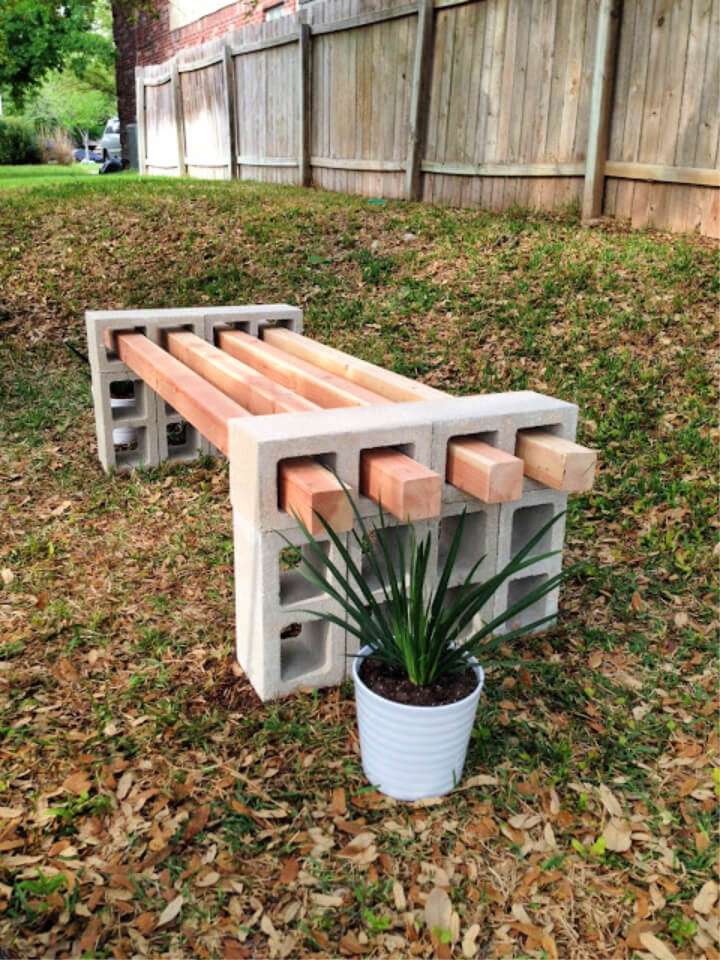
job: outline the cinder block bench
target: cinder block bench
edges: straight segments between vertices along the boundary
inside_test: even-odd
[[[550,518],[565,510],[568,493],[590,490],[594,477],[595,453],[575,443],[577,406],[530,391],[457,398],[309,339],[302,334],[302,311],[286,304],[236,307],[88,312],[86,318],[99,455],[104,470],[125,470],[169,460],[186,461],[206,453],[228,456],[234,532],[237,657],[259,695],[266,700],[306,686],[330,686],[345,677],[354,642],[343,630],[304,611],[308,608],[341,614],[332,598],[321,595],[294,570],[284,568],[285,536],[302,551],[305,542],[292,513],[297,513],[318,537],[324,533],[313,511],[317,509],[348,542],[359,565],[366,565],[352,534],[353,516],[337,475],[353,491],[363,517],[376,517],[379,501],[390,516],[397,542],[406,537],[408,518],[423,532],[433,531],[433,571],[442,564],[462,510],[468,514],[464,544],[450,589],[457,587],[479,556],[486,555],[476,579],[485,579],[503,566]],[[561,569],[561,552],[505,584],[479,618],[493,615]],[[524,612],[520,626],[557,612],[558,590]],[[563,549],[564,523],[555,524],[537,553]],[[119,390],[126,400],[120,407],[111,401]],[[123,443],[116,443],[121,425]]]

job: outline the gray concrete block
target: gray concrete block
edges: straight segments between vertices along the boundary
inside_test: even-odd
[[[139,467],[154,467],[159,463],[157,420],[157,395],[139,378],[122,364],[122,369],[115,373],[99,373],[92,371],[92,390],[99,458],[102,466],[106,472],[112,469],[123,471]],[[112,404],[113,384],[125,386],[129,383],[133,384],[133,404],[114,409]],[[115,431],[122,428],[129,428],[135,431],[135,442],[131,445],[116,443]]]
[[[204,338],[211,343],[216,344],[216,331],[223,328],[239,329],[251,336],[257,337],[264,326],[281,326],[301,334],[303,327],[303,313],[300,308],[284,304],[257,305],[207,308],[204,315]]]
[[[516,434],[519,429],[542,426],[568,439],[574,440],[577,420],[577,406],[530,391],[520,391],[513,393],[489,394],[451,399],[445,402],[429,402],[433,426],[431,468],[444,478],[446,474],[448,442],[458,437],[475,437],[508,453],[514,454]],[[475,500],[472,496],[445,482],[443,488],[443,502],[469,503]]]
[[[355,495],[361,515],[373,516],[378,508],[371,500],[358,495],[361,451],[375,447],[396,447],[428,467],[430,460],[431,430],[430,408],[424,404],[410,403],[384,406],[335,409],[299,414],[281,414],[230,421],[230,485],[232,503],[244,517],[260,529],[292,529],[295,525],[294,518],[278,509],[277,474],[280,461],[294,457],[313,456],[332,468]]]

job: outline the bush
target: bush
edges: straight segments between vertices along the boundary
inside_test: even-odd
[[[41,162],[42,157],[35,133],[30,125],[20,119],[0,117],[0,165],[36,164]]]
[[[64,128],[57,126],[52,129],[41,127],[38,133],[38,141],[43,163],[53,161],[63,165],[70,165],[73,161],[73,143],[69,134]]]

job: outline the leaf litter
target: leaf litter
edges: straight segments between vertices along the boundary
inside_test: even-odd
[[[370,212],[361,199],[250,185],[172,184],[158,180],[141,193],[127,184],[76,194],[34,191],[0,209],[0,243],[21,251],[0,260],[7,329],[0,347],[0,502],[4,525],[0,551],[0,941],[13,956],[282,957],[342,956],[650,958],[719,957],[716,807],[720,790],[712,576],[714,397],[706,360],[715,331],[717,253],[704,240],[629,232],[617,224],[585,232],[569,217],[499,216],[395,204]],[[466,780],[447,798],[406,806],[367,789],[360,767],[352,695],[347,686],[262,706],[234,661],[231,529],[226,467],[207,461],[128,476],[104,477],[97,464],[87,381],[62,339],[82,344],[82,309],[289,300],[305,304],[309,334],[454,392],[537,388],[579,403],[584,440],[600,447],[602,465],[596,491],[570,503],[567,554],[586,566],[565,591],[558,629],[508,649],[520,664],[492,670],[469,754]],[[79,245],[86,223],[116,222],[117,239]]]

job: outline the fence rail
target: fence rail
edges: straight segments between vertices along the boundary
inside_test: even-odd
[[[501,209],[516,204],[548,209],[580,203],[585,220],[607,213],[667,229],[720,237],[720,108],[720,0],[466,0],[418,0],[410,5],[393,0],[325,0],[292,16],[235,31],[218,40],[182,52],[170,62],[136,69],[141,171],[219,178],[241,177],[380,196]]]

